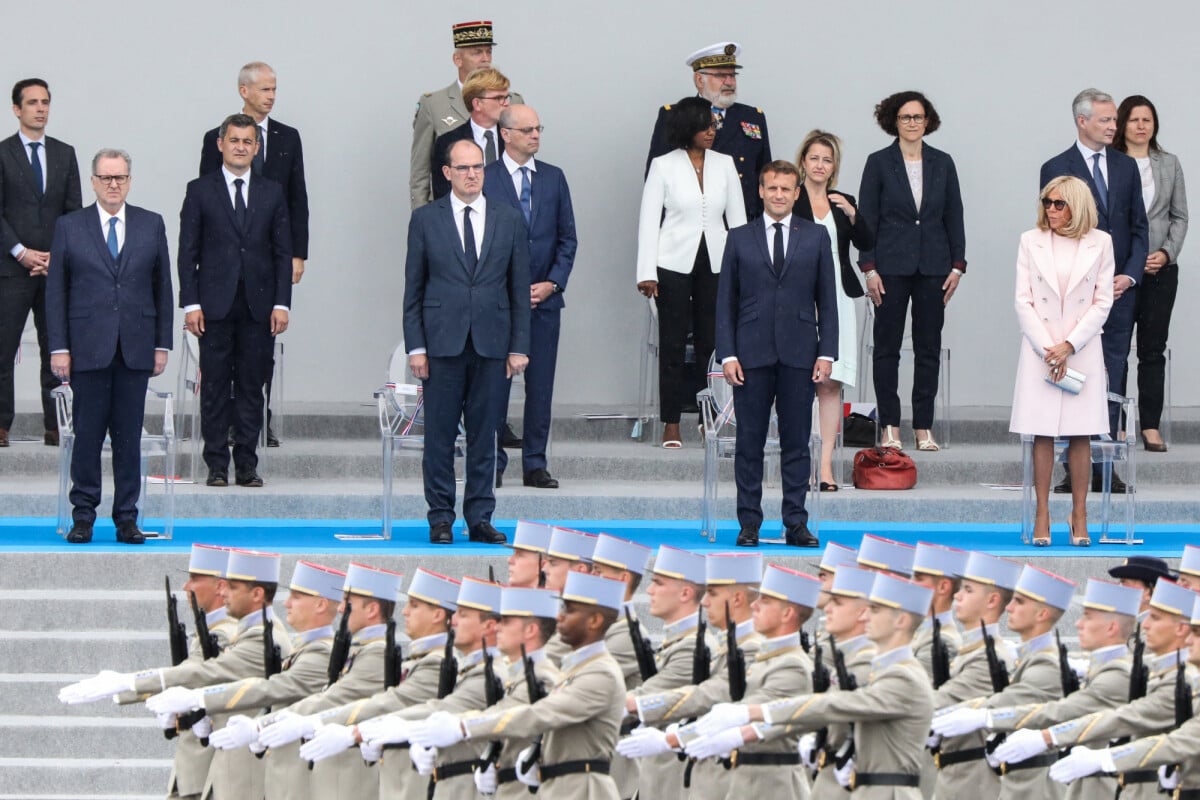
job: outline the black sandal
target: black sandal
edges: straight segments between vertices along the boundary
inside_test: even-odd
[[[838,484],[834,483],[828,483],[820,480],[819,485],[819,490],[822,492],[835,492],[839,490]]]

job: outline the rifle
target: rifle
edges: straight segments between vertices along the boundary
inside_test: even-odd
[[[168,632],[172,665],[176,666],[188,658],[188,649],[185,626],[179,620],[177,606],[177,600],[172,592],[169,576],[164,576],[167,605]]]
[[[209,630],[206,613],[200,608],[194,592],[189,593],[190,604],[193,612],[196,631],[198,640],[204,660],[211,660],[219,655],[220,649],[217,639]],[[176,717],[176,731],[189,730],[206,715],[206,710],[198,709]],[[208,738],[201,738],[200,743],[207,748]]]
[[[847,669],[844,654],[837,648],[835,638],[830,634],[830,648],[832,656],[840,690],[845,691],[853,691],[857,689],[857,678]],[[855,756],[854,731],[854,725],[851,723],[849,736],[835,757],[835,764],[838,769],[843,768],[848,761]]]
[[[497,583],[496,579],[493,565],[489,564],[488,569],[488,581],[491,583]]]
[[[1003,691],[1009,684],[1010,680],[1006,666],[997,654],[994,636],[988,633],[985,620],[981,620],[980,625],[985,651],[993,695]],[[990,755],[1006,739],[1007,733],[997,733],[987,737],[985,743],[985,751]],[[996,774],[1002,774],[997,769],[993,768]]]
[[[1068,658],[1066,647],[1062,643],[1058,632],[1056,628],[1055,633],[1055,638],[1058,655],[1062,689],[1064,697],[1080,689],[1079,678],[1071,667]]]
[[[327,672],[327,684],[331,685],[337,682],[348,658],[352,640],[352,636],[349,630],[349,620],[352,608],[351,600],[346,599],[343,612],[331,649]]]
[[[403,660],[402,649],[396,643],[396,622],[394,618],[387,621],[386,634],[384,673],[384,690],[397,686],[401,680],[401,665]]]
[[[448,632],[442,660],[439,670],[439,679],[437,697],[442,700],[453,691],[457,683],[458,667],[454,652],[455,633],[452,627]]]
[[[655,662],[651,645],[648,639],[642,636],[640,624],[632,615],[627,605],[624,611],[641,678],[643,682],[657,674],[657,667]]]
[[[485,645],[484,650],[484,663],[485,699],[486,707],[492,707],[504,697],[504,687],[502,682],[495,673],[494,666],[494,658]],[[486,769],[488,764],[496,764],[504,743],[499,740],[491,740],[477,763],[479,769]],[[524,648],[522,644],[522,655],[524,658]]]
[[[707,623],[702,614],[699,618],[693,655],[692,676],[692,684],[697,686],[711,676],[711,653],[706,640]]]
[[[799,632],[800,638],[800,644],[803,651],[807,654],[811,654],[812,650],[812,641],[809,635],[806,631],[802,630]]]
[[[1186,677],[1186,662],[1183,658],[1177,662],[1176,673],[1176,679],[1174,691],[1174,712],[1176,730],[1193,717],[1192,693],[1190,683]],[[1170,764],[1167,770],[1166,776],[1171,778],[1179,769],[1181,764]]]
[[[746,660],[743,652],[737,643],[736,626],[730,617],[729,604],[727,600],[725,606],[726,624],[727,666],[730,695],[732,702],[740,702],[744,697],[746,690]]]
[[[931,659],[931,672],[932,684],[935,690],[939,688],[950,679],[950,657],[948,648],[941,635],[941,621],[934,617],[932,624]]]
[[[274,641],[273,625],[267,614],[268,606],[264,599],[262,606],[262,616],[264,651],[264,672],[267,679],[283,671],[281,651]]]
[[[829,668],[824,662],[823,649],[818,638],[813,647],[813,661],[812,684],[814,694],[826,693],[832,685],[831,676]],[[828,727],[823,727],[816,733],[815,752],[823,752],[827,746],[828,740]]]
[[[1129,679],[1128,700],[1131,702],[1145,696],[1148,689],[1149,670],[1144,664],[1145,643],[1141,636],[1141,626],[1139,622],[1136,629],[1132,657],[1132,664]],[[1131,735],[1110,740],[1109,747],[1116,747],[1129,743],[1132,739]]]

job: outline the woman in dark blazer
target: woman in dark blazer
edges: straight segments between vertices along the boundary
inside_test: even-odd
[[[1156,108],[1147,97],[1134,95],[1124,99],[1118,109],[1113,147],[1134,158],[1138,166],[1149,227],[1149,254],[1137,293],[1136,321],[1137,339],[1139,420],[1144,447],[1149,452],[1166,452],[1167,447],[1159,431],[1164,398],[1165,356],[1170,321],[1178,285],[1177,258],[1187,232],[1188,214],[1183,174],[1178,159],[1161,148],[1157,141],[1158,121]]]
[[[858,372],[857,313],[855,299],[863,296],[864,292],[849,256],[851,242],[860,251],[874,247],[874,235],[864,216],[859,213],[852,196],[832,190],[836,185],[841,163],[841,140],[833,134],[815,129],[806,136],[797,153],[796,162],[802,177],[799,197],[793,207],[793,215],[826,226],[833,249],[833,258],[840,274],[840,289],[837,294],[838,322],[838,354],[829,380],[816,384],[822,447],[819,485],[820,491],[836,491],[838,487],[834,479],[832,465],[834,442],[842,416],[842,389],[844,385],[853,386]]]
[[[875,250],[860,252],[860,267],[866,275],[866,293],[876,308],[874,327],[873,377],[884,446],[899,448],[900,402],[898,392],[898,373],[901,347],[910,300],[912,305],[912,338],[914,354],[913,425],[917,450],[938,451],[931,429],[939,377],[941,338],[945,308],[966,269],[963,210],[955,164],[949,155],[923,143],[924,136],[937,130],[941,120],[931,102],[920,92],[906,91],[888,96],[875,107],[875,119],[885,133],[898,137],[888,148],[870,154],[863,170],[858,208],[876,231]]]

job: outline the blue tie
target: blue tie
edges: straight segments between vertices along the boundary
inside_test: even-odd
[[[116,230],[116,225],[118,220],[115,216],[109,219],[109,227],[107,237],[107,243],[108,249],[114,261],[118,260],[119,254],[118,240]]]
[[[1097,153],[1093,155],[1093,177],[1099,196],[1101,210],[1107,213],[1107,197],[1108,189],[1101,170],[1100,165],[1101,154]]]
[[[469,272],[473,277],[478,260],[474,231],[470,215],[472,210],[470,206],[466,206],[463,211],[464,252]]]
[[[520,168],[521,174],[521,182],[520,203],[527,225],[531,224],[531,185],[529,177],[529,168],[524,166]]]
[[[40,197],[44,192],[44,180],[41,162],[38,153],[41,143],[35,142],[29,144],[32,153],[31,158],[31,165],[37,193]]]

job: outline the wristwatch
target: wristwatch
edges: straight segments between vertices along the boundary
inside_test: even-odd
[[[562,292],[560,285],[555,282],[551,282],[552,288],[552,294],[557,294]]]

